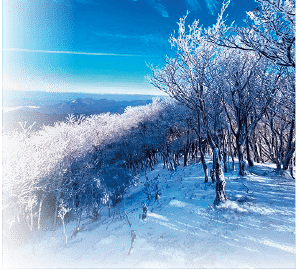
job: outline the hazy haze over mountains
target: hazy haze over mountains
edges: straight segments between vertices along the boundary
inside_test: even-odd
[[[88,93],[66,92],[56,92],[34,91],[25,91],[3,90],[3,107],[26,106],[47,105],[51,105],[59,103],[63,101],[71,101],[75,99],[80,98],[104,99],[119,101],[145,100],[153,100],[151,99],[157,96],[153,95],[147,95],[139,94],[141,95],[119,94],[96,94]]]
[[[149,104],[157,96],[145,95],[129,95],[107,94],[72,93],[27,91],[8,91],[3,91],[3,128],[5,133],[6,132],[21,128],[18,122],[27,122],[27,126],[34,124],[34,129],[38,129],[45,125],[52,125],[58,121],[64,121],[69,114],[80,115],[86,115],[105,113],[123,113],[126,107],[131,106],[139,106]]]

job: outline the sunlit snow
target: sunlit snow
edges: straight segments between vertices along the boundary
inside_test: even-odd
[[[122,202],[112,209],[110,218],[106,208],[103,209],[99,220],[95,221],[87,219],[82,222],[80,229],[76,236],[71,237],[75,226],[74,222],[67,223],[68,244],[66,246],[62,228],[54,232],[42,232],[39,238],[24,246],[4,253],[4,267],[47,268],[152,268],[294,268],[296,255],[295,250],[295,179],[274,176],[272,166],[257,164],[251,174],[246,177],[239,177],[236,171],[225,173],[227,182],[226,186],[227,202],[217,207],[213,205],[215,194],[215,184],[205,183],[201,164],[192,164],[186,167],[178,167],[177,171],[168,171],[159,164],[153,170],[148,172],[149,179],[159,176],[162,194],[157,201],[148,201],[143,189],[143,185],[139,184],[132,188]],[[148,205],[148,215],[146,219],[141,219],[143,202]],[[145,182],[145,176],[140,174],[140,183]],[[262,176],[257,174],[263,171],[268,173]]]

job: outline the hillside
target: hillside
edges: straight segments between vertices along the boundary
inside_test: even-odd
[[[138,184],[129,190],[123,200],[112,209],[110,218],[106,207],[101,213],[101,217],[96,221],[89,219],[83,220],[79,232],[71,238],[75,225],[74,221],[66,224],[68,243],[64,244],[66,239],[61,228],[54,232],[41,232],[39,238],[20,248],[4,252],[4,267],[43,268],[153,268],[295,268],[295,180],[288,176],[279,176],[275,174],[273,164],[256,164],[250,174],[241,178],[236,170],[225,173],[227,202],[218,206],[213,205],[215,194],[215,184],[204,182],[204,176],[201,164],[192,162],[188,167],[178,167],[176,171],[167,171],[160,162],[152,171],[148,171],[148,181],[159,181],[160,198],[148,200],[144,191],[145,183],[145,174],[140,174]],[[143,202],[148,205],[148,215],[145,221],[141,219]],[[209,169],[212,161],[207,159]]]

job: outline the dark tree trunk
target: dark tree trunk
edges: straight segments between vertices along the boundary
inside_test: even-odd
[[[223,140],[223,160],[224,172],[228,173],[226,172],[228,172],[227,165],[227,155],[228,157],[227,152],[228,144],[226,140],[226,131],[224,132],[223,130],[223,136],[222,134]],[[228,137],[227,139],[228,140]]]
[[[293,179],[295,179],[294,172],[293,170],[295,165],[295,156],[294,159],[293,157],[289,166],[290,168],[290,173]]]
[[[239,163],[239,175],[241,176],[245,176],[247,174],[246,169],[246,164],[244,160],[243,147],[237,138],[237,147]]]
[[[228,172],[227,165],[227,152],[226,148],[225,148],[223,156],[224,171],[226,174]]]
[[[252,159],[251,158],[250,147],[249,143],[250,145],[249,138],[249,134],[246,138],[246,147],[247,159],[249,167],[255,166],[254,165],[254,163]]]
[[[216,169],[215,167],[216,186],[216,197],[214,203],[217,205],[226,201],[227,199],[225,193],[225,187],[226,183],[225,179],[220,162],[218,152],[219,150],[216,146],[213,151],[216,158],[215,163]]]
[[[199,148],[201,160],[204,172],[205,178],[205,183],[209,182],[208,181],[208,168],[205,160],[204,151],[204,147],[200,145]]]
[[[184,150],[184,159],[183,166],[187,166],[188,156],[186,152]]]
[[[184,147],[184,166],[186,166],[188,161],[188,157],[191,144],[190,141],[190,133],[188,129],[187,131],[187,139],[186,143]]]
[[[259,147],[257,141],[257,137],[255,131],[253,133],[253,148],[254,158],[255,162],[259,163],[261,162],[261,158],[259,152]]]
[[[79,211],[78,209],[76,224],[76,228],[74,229],[79,230],[82,216],[82,209],[81,207]]]
[[[211,135],[208,130],[207,133],[208,140],[212,149],[213,149],[213,156],[215,157],[214,164],[215,168],[216,188],[216,197],[214,201],[215,204],[217,205],[221,203],[224,203],[227,199],[227,198],[225,194],[225,187],[226,183],[221,164],[219,157],[219,149],[216,145],[214,141],[212,139]]]
[[[232,148],[233,147],[231,141],[231,136],[229,132],[229,139],[228,137],[229,146],[230,154],[232,162],[232,169],[234,172],[235,168],[234,157],[234,152]]]
[[[199,148],[201,160],[203,168],[204,174],[204,182],[207,183],[208,183],[208,170],[206,162],[204,156],[205,152],[204,148],[205,148],[202,142],[201,143],[202,139],[203,138],[199,138]]]
[[[295,150],[295,142],[292,142],[291,146],[290,147],[289,152],[288,150],[285,156],[285,160],[283,166],[283,170],[287,170],[289,166],[290,162],[293,157]]]
[[[188,144],[186,145],[183,152],[184,156],[184,162],[183,166],[187,166],[189,153],[190,148],[191,144],[190,143],[186,143]]]
[[[197,156],[197,151],[198,153],[197,149],[197,145],[194,141],[191,145],[191,147],[192,159],[195,160]]]
[[[213,151],[213,165],[211,171],[210,169],[210,174],[212,182],[213,184],[216,180],[216,160],[219,159],[219,156],[217,157],[216,158],[215,151]]]
[[[258,144],[259,148],[259,151],[260,155],[259,153],[260,159],[260,160],[263,164],[265,161],[263,154],[263,147],[261,143],[261,140],[259,140],[259,146]]]
[[[202,141],[201,132],[201,128],[200,113],[201,112],[197,111],[197,125],[196,134],[197,132],[199,146],[200,156],[203,168],[205,177],[205,183],[209,182],[208,181],[208,170],[207,165],[205,159],[205,146],[203,142]]]
[[[283,155],[284,157],[283,152],[283,127],[280,132],[279,141],[280,143],[279,148],[277,152],[277,156],[279,167],[278,165],[279,169],[281,169],[283,160]]]
[[[292,159],[293,155],[295,151],[295,142],[293,142],[294,133],[295,125],[295,121],[293,118],[291,125],[288,141],[287,146],[285,157],[285,159],[283,165],[283,170],[287,170],[291,159]]]

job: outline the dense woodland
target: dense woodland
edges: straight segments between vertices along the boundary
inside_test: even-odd
[[[161,68],[151,67],[153,74],[151,83],[171,97],[154,100],[152,104],[132,108],[128,107],[123,114],[105,114],[77,117],[70,115],[64,122],[58,122],[53,126],[45,126],[39,131],[32,131],[30,127],[22,124],[23,132],[13,132],[3,137],[3,195],[4,229],[18,226],[28,229],[28,234],[46,227],[48,219],[52,230],[68,219],[77,220],[77,229],[83,217],[99,218],[101,209],[114,207],[132,185],[137,184],[137,176],[150,170],[160,161],[164,163],[165,169],[174,170],[179,166],[185,166],[192,160],[202,163],[206,181],[216,182],[215,205],[226,201],[224,170],[238,170],[239,176],[247,175],[248,169],[258,163],[271,162],[276,164],[278,174],[290,173],[293,177],[292,168],[295,163],[295,1],[259,0],[257,9],[248,13],[247,27],[241,28],[226,25],[224,14],[229,3],[225,2],[216,24],[210,28],[202,28],[197,21],[187,27],[184,16],[180,21],[178,31],[169,38],[175,57],[165,57],[165,66]],[[160,192],[157,179],[147,179],[145,190],[149,200],[157,199]],[[208,158],[213,158],[213,169],[209,171],[206,163]],[[234,159],[238,159],[239,168],[234,168]]]

